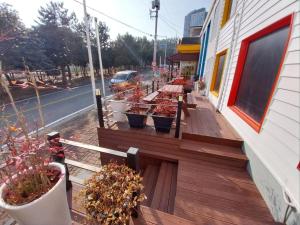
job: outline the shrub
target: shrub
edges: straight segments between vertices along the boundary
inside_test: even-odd
[[[118,165],[114,163],[111,163],[102,167],[101,171],[95,174],[86,182],[86,186],[81,192],[81,194],[84,198],[83,205],[86,210],[88,216],[87,219],[90,224],[128,224],[131,214],[139,202],[143,201],[145,198],[145,194],[139,194],[143,188],[142,183],[142,177],[133,170],[124,165]]]

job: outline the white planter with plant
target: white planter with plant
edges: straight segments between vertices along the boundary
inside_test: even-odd
[[[21,128],[16,127],[5,120],[6,127],[1,127],[0,132],[0,162],[1,166],[0,175],[0,208],[4,209],[10,216],[16,220],[19,225],[72,225],[69,207],[67,202],[65,166],[58,163],[51,163],[53,156],[60,157],[63,150],[60,145],[48,145],[46,142],[46,137],[40,137],[38,132],[30,136],[28,132],[23,114],[18,111],[9,88],[0,76],[0,85],[4,88],[8,95],[17,117],[17,123]],[[38,109],[41,120],[41,125],[44,126],[44,120],[37,87],[35,80],[33,83],[37,95],[38,103]]]
[[[7,145],[7,150],[1,152],[5,162],[3,167],[0,172],[1,183],[0,192],[0,208],[4,209],[12,218],[16,220],[19,225],[72,225],[69,207],[67,201],[65,169],[64,165],[59,163],[50,162],[52,155],[60,151],[62,147],[58,146],[48,146],[45,142],[45,140],[38,137],[21,136],[23,132],[21,129],[10,126],[5,130],[1,130],[1,133],[6,135],[0,136],[0,145]]]
[[[114,97],[110,102],[111,109],[113,112],[113,120],[116,121],[126,121],[126,117],[124,113],[126,111],[127,107],[127,102],[126,102],[124,94],[120,93],[117,93]]]
[[[4,209],[10,216],[16,220],[19,225],[55,225],[53,224],[62,225],[71,225],[72,223],[68,203],[67,201],[66,188],[65,169],[63,165],[59,163],[50,163],[49,166],[54,168],[60,171],[61,175],[59,180],[48,192],[44,194],[40,197],[29,203],[22,205],[11,205],[7,203],[4,199],[5,191],[10,184],[3,184],[0,188],[0,207]]]

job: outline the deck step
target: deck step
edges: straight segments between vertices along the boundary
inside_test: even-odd
[[[164,160],[161,164],[153,197],[151,204],[151,208],[159,210],[168,213],[173,213],[174,209],[175,197],[176,193],[177,175],[177,164],[165,161]]]
[[[234,147],[242,147],[243,143],[243,140],[232,139],[217,137],[205,135],[193,133],[185,132],[187,131],[183,130],[182,135],[182,139],[187,140],[199,141],[208,143],[215,144],[224,145]]]
[[[149,206],[150,206],[152,201],[156,183],[157,183],[157,180],[159,171],[159,167],[160,166],[156,165],[149,164],[146,168],[142,175],[143,177],[144,192],[147,198],[142,203],[142,205]]]
[[[247,164],[248,160],[246,156],[242,153],[240,148],[223,145],[212,144],[204,142],[195,141],[189,140],[183,140],[179,148],[183,151],[190,152],[188,153],[192,156],[191,157],[211,162],[223,164],[227,165],[241,168],[245,168]]]
[[[139,214],[138,218],[132,218],[130,222],[130,225],[196,225],[195,223],[183,218],[156,210],[145,206],[140,206]]]

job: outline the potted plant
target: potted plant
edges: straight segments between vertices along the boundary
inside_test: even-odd
[[[160,132],[169,133],[171,128],[172,123],[175,117],[177,107],[176,106],[174,101],[170,100],[160,100],[162,101],[157,101],[158,103],[158,105],[154,108],[152,116],[154,123],[156,132]]]
[[[129,224],[130,215],[135,212],[138,205],[141,202],[145,199],[145,195],[140,192],[143,190],[142,179],[138,173],[124,165],[118,165],[114,163],[110,163],[103,166],[100,172],[94,174],[90,179],[86,181],[86,186],[80,193],[83,198],[83,207],[86,209],[88,224]]]
[[[124,91],[122,90],[124,89],[116,89],[116,93],[113,98],[110,102],[110,105],[113,112],[113,120],[118,121],[125,121],[126,119],[124,113],[127,107],[127,104],[125,100],[126,100]]]
[[[23,131],[11,126],[4,131],[1,130],[0,138],[2,138],[0,145],[7,145],[7,150],[1,152],[5,160],[3,167],[0,172],[2,183],[0,190],[0,207],[4,209],[10,216],[16,220],[18,224],[27,225],[53,225],[55,224],[68,225],[72,224],[68,203],[67,203],[65,168],[63,164],[50,162],[52,154],[60,151],[59,146],[51,147],[46,145],[43,139],[36,137],[30,137],[27,135],[20,137]]]
[[[129,110],[127,110],[125,114],[126,114],[129,124],[131,128],[143,128],[146,126],[147,118],[149,110],[149,106],[148,108],[147,106],[142,104],[142,98],[144,95],[144,94],[139,85],[138,83],[133,93],[127,100],[131,102],[131,106]]]
[[[185,85],[186,84],[186,80],[183,78],[177,78],[171,82],[173,83],[171,84],[176,85]]]

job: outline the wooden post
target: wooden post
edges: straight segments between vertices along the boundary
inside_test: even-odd
[[[181,113],[183,101],[183,97],[181,96],[180,96],[179,97],[178,103],[177,110],[176,125],[175,138],[179,138],[180,133],[180,129]]]
[[[104,126],[103,111],[102,104],[102,100],[101,93],[100,89],[96,89],[96,99],[97,105],[98,117],[99,125],[102,129]]]
[[[137,148],[130,147],[127,152],[127,164],[129,168],[133,169],[138,172],[140,171],[139,156],[139,149]]]
[[[128,167],[138,172],[140,171],[139,154],[139,149],[137,148],[130,147],[127,152],[127,163]],[[136,218],[138,217],[138,209],[139,205],[137,205],[134,211],[133,209],[131,215]],[[139,192],[134,192],[132,197],[134,198],[140,194]]]
[[[66,190],[68,191],[72,188],[72,184],[70,180],[69,179],[69,171],[67,166],[65,163],[65,156],[62,144],[59,140],[60,138],[60,133],[55,131],[51,132],[52,133],[47,134],[47,140],[49,144],[50,147],[54,147],[58,149],[58,151],[52,155],[52,158],[54,162],[60,163],[64,165],[66,173],[65,175],[66,177]]]
[[[159,88],[159,80],[157,80],[157,87],[156,89],[158,92]]]
[[[149,95],[149,85],[147,83],[146,88],[146,94]]]
[[[152,80],[152,94],[154,91],[154,80]]]

